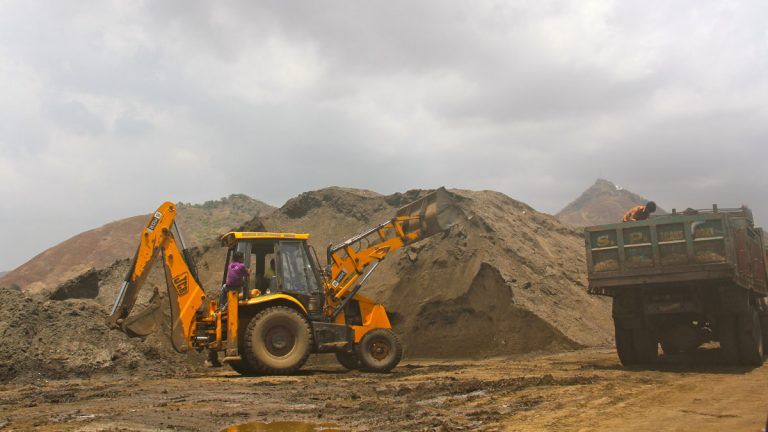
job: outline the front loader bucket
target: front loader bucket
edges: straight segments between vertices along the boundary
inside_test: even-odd
[[[161,326],[163,319],[163,313],[161,307],[161,301],[158,291],[156,290],[150,300],[149,305],[139,312],[123,320],[120,324],[120,329],[130,337],[145,337],[155,332]]]
[[[461,221],[465,217],[462,211],[457,205],[449,192],[443,186],[433,192],[399,209],[396,214],[396,218],[406,217],[412,219],[405,224],[405,230],[407,234],[420,229],[419,240],[444,231]]]

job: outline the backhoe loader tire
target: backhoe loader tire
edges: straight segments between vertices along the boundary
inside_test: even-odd
[[[228,366],[236,372],[242,375],[255,375],[259,373],[258,369],[251,366],[247,360],[240,360],[238,361],[232,361],[228,362]]]
[[[356,347],[357,356],[360,360],[361,370],[379,373],[385,373],[390,371],[400,362],[403,352],[402,345],[395,333],[388,329],[380,329],[370,330],[362,339]]]
[[[336,359],[341,365],[347,369],[352,370],[357,370],[361,368],[361,364],[359,358],[355,352],[336,352]]]
[[[748,366],[761,366],[763,363],[763,357],[764,351],[762,331],[759,314],[756,308],[751,308],[749,311],[739,314],[737,331],[738,331],[739,348],[741,363]]]
[[[311,351],[312,343],[312,334],[310,326],[305,317],[297,311],[289,307],[281,306],[274,306],[260,312],[249,321],[244,337],[245,341],[245,355],[250,365],[254,365],[263,374],[290,374],[301,368],[306,361]]]

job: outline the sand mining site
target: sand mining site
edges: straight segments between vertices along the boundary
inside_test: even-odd
[[[581,231],[495,191],[452,191],[466,218],[451,229],[388,256],[362,292],[387,306],[393,327],[405,346],[405,359],[389,374],[377,374],[345,370],[331,354],[314,355],[298,374],[287,376],[242,376],[227,368],[205,369],[203,353],[177,354],[169,342],[168,298],[164,298],[165,318],[156,332],[145,338],[130,338],[104,324],[131,260],[123,259],[104,267],[92,268],[57,286],[0,288],[2,351],[0,358],[0,430],[193,430],[216,431],[249,423],[238,430],[462,430],[557,431],[762,430],[768,413],[768,367],[741,367],[718,365],[718,347],[712,344],[687,355],[665,356],[651,369],[622,367],[614,351],[610,301],[586,294],[586,265]],[[299,195],[272,212],[256,216],[235,228],[246,231],[308,232],[317,251],[392,217],[394,210],[425,193],[417,190],[387,196],[356,189],[328,188]],[[193,251],[201,279],[209,297],[218,294],[226,251],[212,235],[199,241]],[[155,288],[165,297],[163,269],[156,268],[148,278],[138,303],[146,303]]]

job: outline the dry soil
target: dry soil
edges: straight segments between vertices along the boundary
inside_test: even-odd
[[[415,431],[483,430],[488,431],[762,431],[768,414],[768,366],[755,369],[714,366],[708,362],[717,350],[703,350],[691,357],[664,358],[654,370],[621,368],[612,349],[603,348],[545,355],[530,354],[474,361],[460,360],[410,360],[389,374],[381,375],[347,371],[330,361],[309,366],[302,375],[286,377],[240,377],[225,368],[170,378],[143,379],[140,370],[130,376],[62,380],[0,385],[0,430],[81,431],[109,430],[120,431],[219,431],[229,426],[252,422],[281,422],[290,421],[335,425],[338,430]]]

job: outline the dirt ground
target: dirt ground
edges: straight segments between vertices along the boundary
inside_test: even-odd
[[[16,430],[141,431],[150,430],[189,430],[220,431],[229,426],[252,422],[298,421],[334,425],[341,430],[439,430],[558,431],[762,431],[768,414],[768,365],[754,369],[713,365],[717,350],[703,350],[691,357],[667,357],[653,370],[627,369],[620,366],[612,349],[604,348],[553,354],[525,355],[476,361],[410,360],[403,363],[391,374],[379,375],[347,371],[330,361],[318,361],[306,367],[302,375],[286,377],[241,377],[225,368],[178,378],[141,379],[138,372],[130,377],[50,381],[0,385],[0,431]]]

